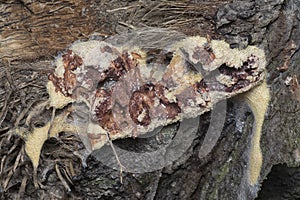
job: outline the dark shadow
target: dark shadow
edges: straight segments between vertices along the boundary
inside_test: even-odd
[[[268,175],[266,180],[262,183],[262,187],[260,193],[259,191],[258,198],[255,200],[299,200],[300,198],[300,167],[289,167],[285,164],[281,164],[273,166],[271,171]]]

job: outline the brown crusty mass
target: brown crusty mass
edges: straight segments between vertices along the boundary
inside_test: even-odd
[[[159,126],[163,126],[187,118],[195,117],[210,110],[214,104],[221,100],[249,90],[264,80],[265,60],[263,51],[251,45],[244,50],[230,49],[229,45],[223,41],[208,41],[204,38],[198,37],[190,37],[177,42],[169,49],[150,49],[144,50],[137,47],[118,47],[106,42],[93,40],[85,42],[76,43],[57,60],[57,67],[55,72],[49,76],[51,86],[49,90],[50,99],[54,99],[52,105],[60,109],[69,102],[83,102],[89,107],[90,124],[108,132],[112,139],[140,135],[152,130]],[[88,128],[86,135],[92,149],[101,147],[98,135],[103,133]],[[59,98],[63,99],[60,103]]]

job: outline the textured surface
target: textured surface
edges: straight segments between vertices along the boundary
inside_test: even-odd
[[[244,50],[230,49],[228,44],[223,41],[212,40],[208,42],[206,38],[196,37],[190,37],[179,42],[175,42],[169,47],[163,47],[165,52],[161,51],[158,56],[166,59],[159,61],[150,61],[149,52],[159,50],[155,48],[146,51],[137,46],[131,47],[122,46],[118,48],[108,43],[94,40],[75,44],[58,59],[55,73],[50,75],[50,83],[55,87],[49,87],[50,99],[55,100],[49,103],[56,108],[63,107],[62,102],[66,105],[71,102],[84,102],[88,108],[91,121],[85,126],[89,127],[99,125],[98,129],[106,130],[112,139],[116,139],[131,136],[137,136],[153,130],[158,127],[173,123],[177,121],[181,121],[185,118],[193,118],[210,110],[217,102],[244,92],[256,86],[264,80],[265,57],[263,51],[257,47],[251,46]],[[95,132],[82,133],[82,137],[88,137],[90,142],[87,146],[94,150],[100,148],[106,141],[105,133],[94,130]],[[158,29],[156,34],[154,30],[153,35],[165,33]],[[61,93],[62,100],[60,102],[57,93]],[[66,97],[70,101],[65,101]]]

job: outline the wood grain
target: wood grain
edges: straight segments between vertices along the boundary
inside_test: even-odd
[[[14,1],[0,4],[0,59],[9,60],[31,60],[43,57],[48,57],[55,54],[57,51],[61,51],[66,48],[69,44],[78,39],[87,37],[93,30],[92,26],[93,16],[89,14],[89,8],[84,1],[68,0],[63,1],[38,2],[32,1],[24,1],[20,3],[22,1]]]

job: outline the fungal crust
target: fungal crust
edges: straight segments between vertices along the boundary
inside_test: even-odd
[[[258,183],[259,178],[263,160],[262,152],[261,151],[260,142],[264,120],[265,115],[269,104],[270,96],[269,89],[265,80],[262,84],[254,88],[248,92],[243,94],[243,98],[246,100],[252,111],[254,116],[254,124],[252,132],[251,144],[250,149],[249,155],[248,174],[248,181],[250,185],[254,185]]]
[[[228,43],[221,41],[209,41],[205,38],[199,37],[188,37],[184,40],[175,41],[171,48],[159,49],[140,49],[136,46],[126,46],[118,47],[104,41],[94,41],[78,42],[72,45],[62,56],[57,59],[55,72],[50,75],[47,87],[50,98],[49,106],[63,111],[62,114],[57,115],[42,128],[36,128],[30,133],[26,134],[20,133],[26,139],[26,153],[37,167],[42,144],[49,137],[55,137],[61,132],[71,132],[79,135],[89,152],[101,148],[107,141],[107,132],[112,140],[121,138],[141,135],[153,130],[158,127],[167,125],[188,118],[192,118],[211,110],[215,104],[220,101],[248,91],[262,83],[265,77],[265,58],[263,50],[251,45],[243,50],[231,49]],[[65,117],[74,114],[83,113],[87,114],[85,127],[70,121]],[[83,110],[69,109],[70,103],[76,104],[83,103],[87,108]],[[248,99],[255,110],[255,95],[261,95],[254,89]],[[260,135],[254,134],[252,145],[257,151],[257,141],[259,142]],[[250,167],[251,171],[257,170],[259,163]],[[261,123],[259,120],[256,132],[261,132]],[[255,172],[251,173],[250,177],[256,177]],[[153,58],[153,50],[158,58]],[[31,147],[34,143],[38,143],[35,148]],[[255,158],[253,164],[260,161]],[[250,179],[255,182],[255,178]]]

